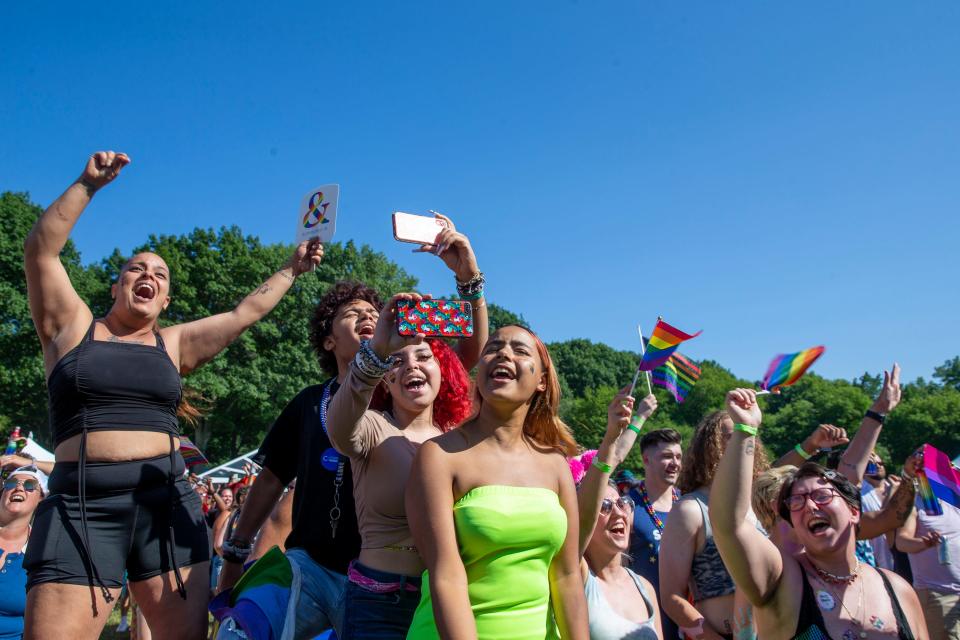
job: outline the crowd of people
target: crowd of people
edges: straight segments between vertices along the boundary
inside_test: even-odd
[[[605,435],[597,450],[584,452],[559,416],[560,382],[546,346],[533,331],[515,324],[488,331],[484,276],[469,240],[450,220],[433,243],[422,246],[452,270],[460,298],[472,304],[475,332],[461,341],[398,335],[397,302],[421,300],[419,293],[400,293],[384,303],[375,290],[360,282],[338,282],[324,294],[309,318],[313,351],[329,380],[298,391],[272,424],[260,448],[257,475],[218,489],[187,474],[179,448],[179,421],[197,414],[182,396],[181,377],[203,365],[272,309],[297,279],[323,260],[323,245],[310,240],[231,312],[165,327],[158,320],[174,294],[173,275],[161,256],[143,252],[128,259],[111,290],[114,302],[104,318],[96,318],[72,286],[58,255],[86,205],[130,163],[123,153],[99,152],[90,157],[82,174],[43,214],[26,240],[24,257],[31,309],[43,350],[57,463],[44,466],[17,455],[0,459],[6,471],[0,508],[0,638],[97,638],[125,586],[154,638],[297,639],[321,637],[387,639],[766,639],[960,638],[960,523],[954,510],[930,516],[917,495],[918,454],[905,461],[900,477],[888,474],[875,450],[884,420],[900,401],[899,367],[894,365],[852,440],[841,426],[822,425],[773,463],[760,440],[763,414],[754,389],[730,389],[723,407],[701,419],[687,444],[675,430],[644,428],[658,408],[653,393],[635,400],[626,387],[610,400]],[[644,467],[642,480],[617,473],[638,439]]]

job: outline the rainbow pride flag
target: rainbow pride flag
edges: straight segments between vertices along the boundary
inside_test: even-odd
[[[664,388],[671,392],[678,403],[683,403],[687,395],[701,375],[701,370],[695,363],[679,353],[675,351],[665,363],[652,372],[652,383]]]
[[[941,502],[946,503],[956,508],[960,508],[960,473],[952,465],[948,455],[926,443],[923,448],[923,467],[917,474],[920,487],[920,495],[924,511],[931,515],[943,515]]]
[[[665,363],[676,350],[680,343],[698,336],[702,331],[691,335],[677,329],[659,319],[648,342],[639,366],[639,371],[653,371]]]
[[[774,391],[780,387],[794,384],[825,351],[825,347],[820,346],[790,354],[780,354],[772,360],[761,385],[762,390]]]
[[[188,438],[184,436],[180,436],[180,452],[184,460],[187,467],[191,468],[198,465],[203,465],[210,464],[208,460],[194,443]]]

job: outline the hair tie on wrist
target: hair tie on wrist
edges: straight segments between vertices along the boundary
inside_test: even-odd
[[[734,423],[734,430],[743,432],[751,436],[756,436],[758,432],[758,428],[748,425],[740,423]]]

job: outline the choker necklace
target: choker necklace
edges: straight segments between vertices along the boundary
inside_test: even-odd
[[[842,584],[851,585],[858,578],[860,571],[860,563],[859,559],[856,559],[856,564],[852,573],[847,575],[838,575],[826,571],[817,566],[811,561],[810,564],[816,572],[820,578],[826,582],[834,584]]]

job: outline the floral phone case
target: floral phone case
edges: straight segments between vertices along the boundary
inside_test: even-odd
[[[428,299],[415,302],[408,300],[397,301],[397,325],[399,335],[413,336],[419,333],[429,336],[456,338],[471,337],[473,333],[472,305],[467,301]]]

